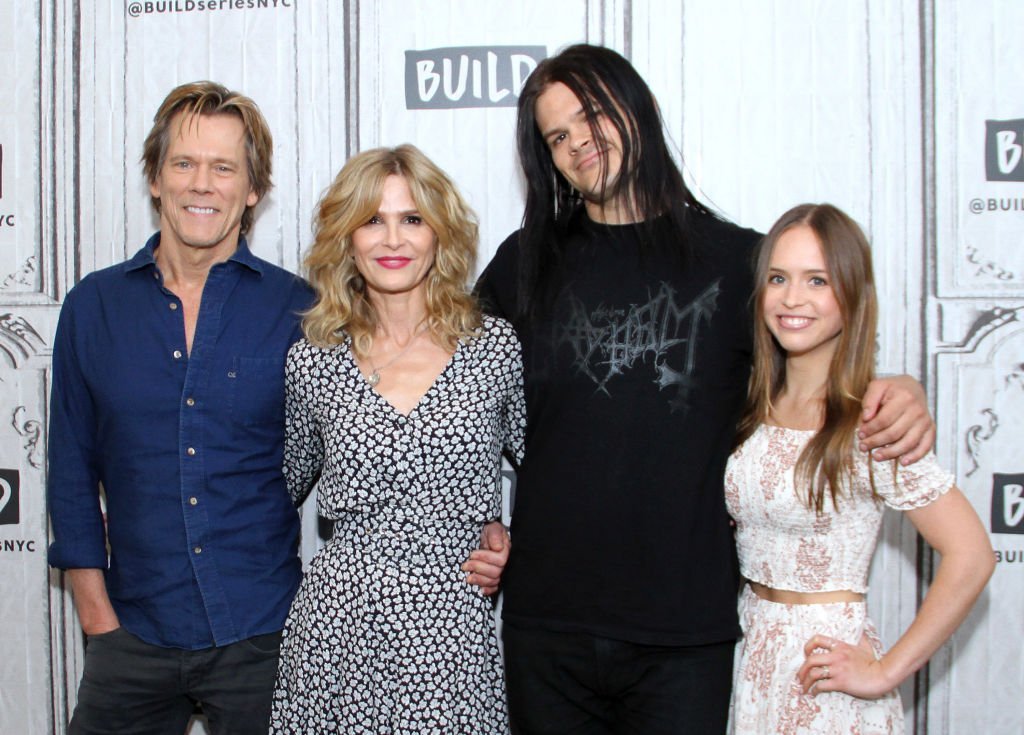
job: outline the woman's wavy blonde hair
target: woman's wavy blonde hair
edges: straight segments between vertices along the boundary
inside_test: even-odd
[[[419,213],[437,237],[435,260],[426,278],[427,327],[436,342],[452,350],[458,341],[477,335],[481,322],[480,310],[467,285],[474,268],[478,241],[478,227],[474,213],[464,201],[453,181],[415,146],[406,144],[393,148],[377,148],[357,154],[346,163],[320,201],[314,228],[315,240],[305,259],[305,269],[318,298],[302,320],[307,340],[324,348],[344,343],[347,333],[358,356],[368,355],[380,320],[366,293],[366,285],[352,258],[352,234],[379,210],[385,178],[394,175],[404,177]]]
[[[754,358],[746,405],[738,426],[735,446],[742,444],[770,416],[773,403],[786,383],[786,354],[767,328],[764,318],[764,293],[767,286],[771,254],[782,235],[794,227],[807,226],[814,232],[822,250],[831,286],[842,316],[842,326],[835,352],[830,363],[825,395],[822,426],[802,451],[795,468],[797,486],[805,488],[808,506],[821,513],[828,495],[835,508],[842,488],[849,487],[856,433],[860,421],[862,398],[874,376],[877,306],[870,246],[859,225],[841,210],[829,204],[802,204],[784,213],[760,243],[755,267],[754,310]],[[874,492],[873,463],[868,462],[869,478]]]

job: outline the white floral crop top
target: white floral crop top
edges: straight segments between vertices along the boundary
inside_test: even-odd
[[[729,458],[725,478],[726,507],[738,526],[736,536],[741,572],[746,579],[777,589],[810,592],[845,590],[863,593],[867,591],[867,577],[882,520],[883,504],[872,499],[866,453],[855,451],[854,487],[840,495],[838,512],[827,496],[820,516],[806,504],[806,492],[797,493],[794,483],[794,468],[801,451],[815,433],[762,424]],[[875,488],[884,504],[900,511],[928,506],[953,486],[954,477],[939,466],[933,453],[916,463],[898,470],[894,481],[891,463],[877,463],[874,468]]]

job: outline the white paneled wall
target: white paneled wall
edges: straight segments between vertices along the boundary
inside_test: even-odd
[[[69,597],[46,564],[45,437],[49,351],[61,299],[83,275],[132,254],[156,226],[138,159],[156,107],[174,84],[212,78],[253,97],[265,112],[275,136],[275,189],[259,210],[251,242],[259,255],[298,271],[318,197],[352,151],[413,141],[452,174],[481,218],[481,268],[522,215],[522,184],[514,149],[516,83],[531,63],[571,42],[606,43],[631,58],[657,95],[669,134],[699,195],[732,220],[763,230],[784,210],[800,201],[832,201],[859,219],[873,240],[883,313],[880,329],[879,369],[918,375],[929,390],[939,427],[938,451],[990,528],[1000,559],[993,582],[964,629],[904,691],[907,716],[919,733],[1024,732],[1020,635],[1024,604],[1024,263],[1020,248],[1024,227],[1024,106],[1020,93],[1024,6],[1012,0],[936,1],[589,0],[431,3],[414,0],[154,0],[122,3],[81,3],[76,0],[9,0],[0,11],[0,263],[0,543],[4,593],[0,598],[0,733],[63,733],[81,670],[82,645]],[[934,561],[909,525],[896,516],[887,520],[873,572],[870,606],[890,644],[912,619]],[[308,558],[318,546],[316,518],[307,511],[302,554]]]

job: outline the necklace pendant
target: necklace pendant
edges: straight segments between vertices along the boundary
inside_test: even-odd
[[[372,387],[376,387],[380,380],[380,375],[378,370],[374,370],[370,375],[365,378],[367,383]]]

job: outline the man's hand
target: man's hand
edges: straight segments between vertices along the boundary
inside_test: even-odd
[[[898,458],[901,464],[908,465],[922,458],[933,447],[936,435],[935,424],[928,410],[924,391],[919,382],[908,376],[904,375],[874,380],[870,383],[863,400],[862,425],[858,432],[859,446],[862,451],[872,451],[872,457],[878,461]]]
[[[120,628],[120,623],[108,597],[103,571],[99,569],[68,569],[65,574],[73,593],[76,608],[83,631],[88,635],[99,635]]]
[[[497,521],[487,524],[481,531],[480,549],[472,551],[469,558],[460,568],[467,573],[466,582],[478,586],[483,595],[492,595],[499,590],[501,576],[509,557],[511,542],[507,531],[502,523]]]

